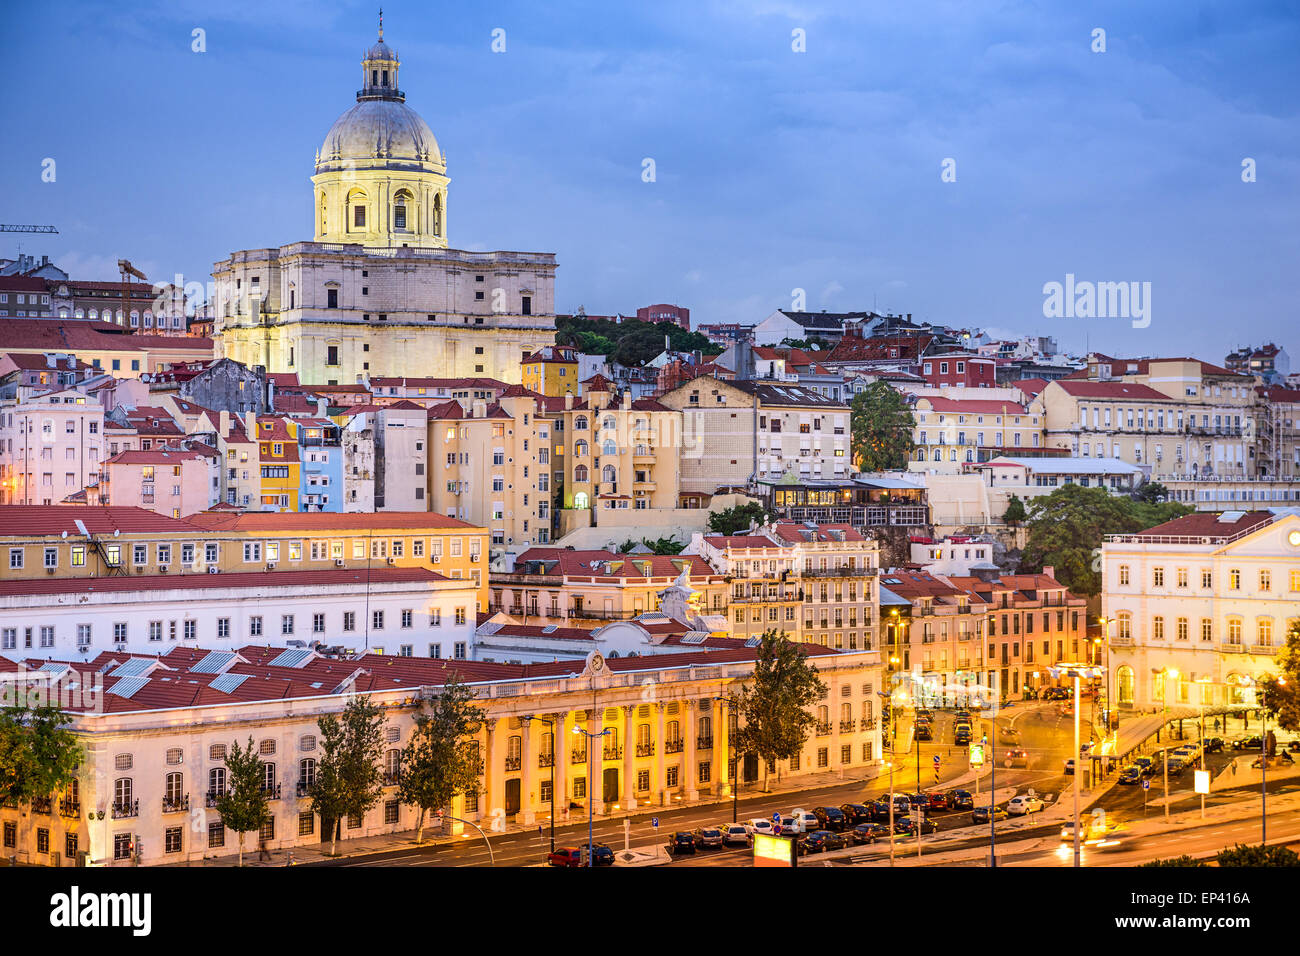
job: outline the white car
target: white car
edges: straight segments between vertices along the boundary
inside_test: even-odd
[[[811,832],[822,828],[817,817],[814,813],[807,811],[792,811],[791,815],[794,819],[798,832]]]
[[[1009,815],[1023,815],[1043,811],[1045,804],[1040,798],[1025,795],[1017,795],[1007,803],[1006,808]]]
[[[754,818],[743,822],[743,826],[751,836],[756,833],[767,835],[773,835],[775,832],[774,825],[771,819],[767,818]]]

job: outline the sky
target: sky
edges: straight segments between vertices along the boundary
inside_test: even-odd
[[[448,237],[455,248],[555,252],[557,312],[612,313],[663,301],[690,307],[693,322],[755,322],[803,294],[807,310],[909,312],[919,321],[1055,337],[1063,350],[1221,359],[1230,348],[1275,340],[1300,364],[1296,285],[1300,270],[1300,12],[1292,2],[876,2],[439,3],[385,2],[385,40],[399,52],[405,101],[428,121],[448,159]],[[251,0],[15,4],[0,5],[0,61],[4,74],[1,221],[56,225],[59,235],[0,235],[0,256],[46,255],[77,278],[117,279],[115,260],[128,257],[153,278],[208,282],[213,263],[234,251],[311,239],[313,157],[334,119],[355,103],[362,51],[375,40],[378,4]],[[1150,321],[1045,314],[1046,283],[1150,282]]]

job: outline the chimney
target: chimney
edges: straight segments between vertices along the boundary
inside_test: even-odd
[[[477,400],[472,403],[470,417],[478,419],[485,418],[486,416],[486,403],[481,400]]]
[[[230,423],[230,415],[229,411],[224,409],[219,412],[219,420],[218,424],[220,432],[220,437],[224,438],[229,433]]]
[[[570,410],[573,408],[574,400],[574,395],[570,392],[566,392],[564,398],[564,406],[566,410]]]
[[[1054,574],[1055,570],[1054,566],[1046,565],[1042,569],[1041,573],[1049,577],[1054,578]]]
[[[625,411],[630,411],[632,402],[630,389],[624,391],[622,398],[622,409]]]

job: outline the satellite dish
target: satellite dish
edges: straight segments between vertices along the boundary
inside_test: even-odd
[[[116,539],[120,534],[120,529],[114,529],[113,535]]]

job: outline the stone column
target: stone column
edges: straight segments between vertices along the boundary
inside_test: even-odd
[[[567,774],[572,743],[576,738],[570,731],[569,712],[563,711],[546,715],[553,721],[554,749],[553,782],[556,825],[567,819],[567,811],[569,800],[567,784]],[[545,814],[551,813],[549,803],[542,809]]]
[[[681,721],[684,737],[683,762],[681,786],[687,802],[694,802],[699,800],[697,760],[698,722],[698,706],[696,700],[688,700],[683,702],[684,715]]]
[[[632,810],[636,808],[636,789],[635,784],[636,762],[635,710],[637,705],[624,705],[623,735],[623,810]]]
[[[497,732],[498,718],[489,718],[484,721],[486,733],[486,743],[484,757],[485,785],[484,804],[480,804],[479,819],[486,819],[490,822],[495,819],[493,815],[503,804],[504,772],[504,760]]]
[[[728,725],[724,720],[723,701],[715,699],[713,705],[713,716],[714,738],[712,764],[712,777],[716,783],[713,789],[714,793],[723,796],[730,796],[730,785],[728,775]]]
[[[656,732],[653,738],[655,747],[653,792],[657,792],[657,803],[662,806],[667,803],[667,792],[665,776],[665,755],[667,740],[665,731],[666,719],[666,705],[661,702],[653,705],[656,717]]]
[[[605,808],[603,797],[603,751],[604,737],[587,737],[588,755],[587,766],[588,782],[587,786],[589,803],[595,814],[604,814]],[[603,728],[603,709],[592,708],[588,713],[587,730],[589,734],[599,734]]]
[[[532,741],[534,721],[526,716],[521,722],[521,742],[520,763],[521,771],[519,824],[532,826],[536,820],[535,806],[536,802],[535,782],[537,778],[536,758],[533,753]]]

